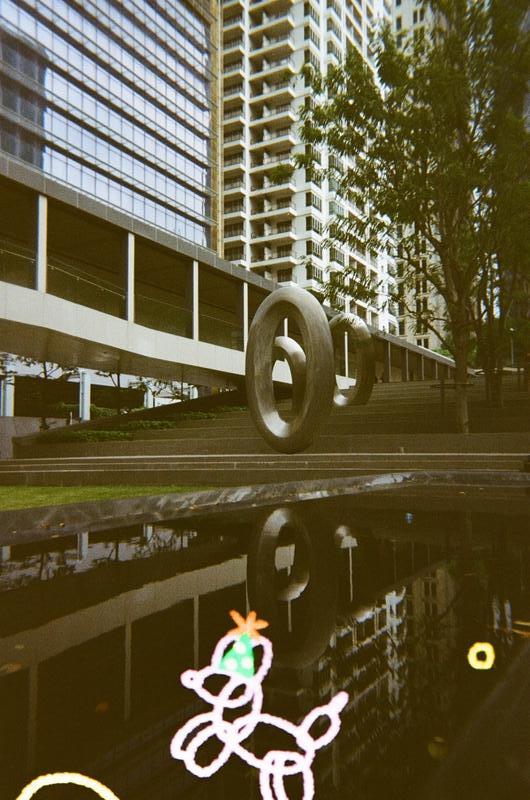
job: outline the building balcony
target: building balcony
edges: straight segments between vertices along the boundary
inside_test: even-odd
[[[234,129],[243,127],[245,123],[244,109],[240,106],[238,107],[225,109],[223,115],[223,125],[225,136],[225,138],[232,133],[234,133]]]
[[[293,40],[289,35],[282,35],[267,37],[263,36],[262,41],[250,52],[249,56],[251,60],[266,57],[270,59],[276,59],[290,55],[294,53],[295,47]]]
[[[290,224],[286,226],[279,225],[275,228],[271,228],[268,232],[262,231],[256,231],[252,233],[252,244],[262,244],[271,243],[278,244],[282,242],[294,243],[298,238]]]
[[[226,179],[230,180],[230,176],[234,179],[238,176],[242,176],[245,170],[244,156],[242,151],[236,155],[224,160],[223,167],[223,173]]]
[[[265,196],[269,197],[287,193],[288,192],[295,194],[296,190],[296,185],[290,180],[279,184],[275,184],[264,181],[264,185],[251,188],[250,193],[251,197],[258,197]]]
[[[294,123],[297,119],[297,115],[295,110],[289,102],[284,104],[268,107],[264,107],[260,114],[250,121],[250,125],[255,129],[264,126],[284,125],[287,123]]]
[[[243,34],[244,32],[244,21],[242,13],[236,13],[232,12],[229,16],[228,11],[223,18],[223,34],[231,37],[235,38],[235,33],[239,31]]]
[[[226,58],[229,54],[232,58],[234,53],[238,52],[243,56],[245,51],[244,50],[244,41],[242,37],[237,38],[228,40],[223,43],[223,57]]]
[[[238,151],[240,151],[244,146],[243,132],[238,132],[225,137],[223,143],[223,154],[230,154],[234,153],[234,157],[239,155]],[[240,157],[242,158],[242,153]]]
[[[291,200],[292,199],[279,199],[274,202],[264,202],[261,204],[254,204],[253,210],[251,215],[253,221],[273,219],[277,221],[285,219],[293,219],[296,215],[296,209]]]
[[[289,251],[281,252],[275,251],[271,251],[269,255],[262,254],[252,255],[251,264],[253,269],[258,269],[265,268],[269,269],[274,267],[279,268],[287,268],[296,266],[298,262],[297,258]]]
[[[245,184],[244,180],[240,179],[225,181],[223,187],[223,194],[233,197],[240,195],[244,195],[245,191]]]
[[[233,80],[236,76],[240,77],[241,82],[243,80],[245,75],[244,68],[243,59],[237,59],[226,63],[223,66],[223,75],[225,80]]]
[[[231,231],[225,228],[224,235],[224,244],[243,244],[246,242],[246,238],[242,229],[238,230]]]
[[[243,9],[244,5],[244,0],[222,0],[222,5],[223,13],[227,16],[234,14],[237,9]]]
[[[237,220],[242,218],[246,218],[245,208],[243,203],[239,204],[233,204],[231,203],[224,206],[223,215],[225,221]]]
[[[293,147],[297,144],[295,137],[290,128],[283,128],[279,130],[271,132],[262,138],[255,141],[250,145],[250,148],[254,153],[264,149],[269,150],[284,150],[288,147]]]
[[[294,30],[295,22],[290,10],[283,10],[272,14],[263,13],[260,18],[255,20],[251,25],[250,32],[252,36],[266,32],[271,35],[278,35],[283,32]]]
[[[239,86],[238,86],[225,89],[223,113],[225,114],[230,113],[233,111],[238,111],[242,112],[241,106],[244,101],[244,96],[242,88]]]
[[[283,77],[287,73],[293,76],[296,74],[296,70],[293,60],[289,57],[272,60],[268,60],[263,59],[262,63],[255,65],[255,69],[250,76],[250,81],[262,80],[280,73]]]
[[[287,166],[290,164],[290,153],[284,153],[276,156],[269,156],[263,159],[262,163],[252,163],[250,170],[251,173],[258,173],[265,172],[271,168],[279,164],[283,164]]]
[[[292,101],[296,95],[290,80],[276,82],[271,84],[263,84],[250,98],[250,103],[256,106],[267,101],[275,102],[279,103]]]
[[[271,5],[271,0],[251,0],[250,5],[250,9],[252,14],[258,11],[270,9]],[[282,6],[286,7],[290,6],[294,6],[296,0],[283,0]]]

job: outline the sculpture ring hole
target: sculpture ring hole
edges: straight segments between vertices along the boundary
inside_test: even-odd
[[[346,389],[340,389],[336,380],[333,404],[338,407],[366,404],[370,398],[375,380],[375,354],[372,337],[366,323],[359,317],[353,314],[341,313],[333,317],[329,324],[334,346],[339,347],[343,345],[345,332],[348,336],[348,345],[355,350],[357,365],[355,380],[355,385]]]

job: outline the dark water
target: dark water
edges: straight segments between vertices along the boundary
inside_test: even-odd
[[[264,682],[264,709],[298,723],[313,707],[324,704],[341,689],[349,693],[340,732],[331,745],[318,751],[313,766],[317,798],[403,798],[422,798],[425,785],[456,746],[459,733],[528,642],[520,622],[530,620],[530,549],[523,520],[460,513],[451,515],[365,509],[334,504],[332,508],[317,503],[262,511],[244,522],[196,520],[104,531],[3,548],[0,566],[0,798],[14,799],[29,777],[58,770],[82,771],[105,782],[123,800],[260,798],[257,771],[233,756],[212,778],[198,779],[170,756],[169,743],[180,724],[208,707],[178,680],[184,669],[205,667],[219,638],[234,626],[228,611],[254,609],[271,624],[265,633],[274,645],[274,663]],[[492,670],[472,670],[467,659],[468,648],[476,641],[492,643],[497,658]],[[273,729],[257,731],[247,745],[264,752],[286,746]],[[83,790],[53,788],[39,792],[39,800],[96,796]],[[300,796],[300,786],[293,777],[286,784],[290,800]]]

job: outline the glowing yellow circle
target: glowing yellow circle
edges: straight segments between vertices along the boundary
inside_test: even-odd
[[[471,667],[477,670],[488,670],[492,668],[495,660],[495,651],[493,645],[488,642],[477,642],[469,648],[467,659]],[[477,656],[482,653],[485,654],[485,658],[481,659]]]

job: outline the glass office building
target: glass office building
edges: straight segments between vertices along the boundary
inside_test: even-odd
[[[215,80],[210,30],[212,22],[208,3],[161,0],[147,3],[140,0],[0,0],[0,150],[42,171],[48,176],[156,226],[204,246],[212,246],[212,176],[216,151],[212,144],[212,90]]]

